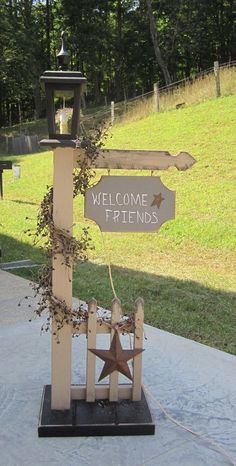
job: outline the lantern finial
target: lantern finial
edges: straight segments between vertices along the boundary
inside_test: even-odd
[[[60,52],[57,55],[59,65],[59,69],[62,70],[68,70],[69,60],[69,54],[67,51],[65,41],[65,33],[66,32],[62,31],[61,36],[62,43]]]

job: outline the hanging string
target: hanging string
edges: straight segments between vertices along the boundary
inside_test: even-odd
[[[110,283],[113,294],[115,299],[118,299],[115,289],[113,280],[111,266],[110,257],[106,247],[104,236],[102,231],[100,230],[101,231],[101,235],[103,243],[104,252],[106,253],[106,260],[108,268]]]
[[[225,456],[232,466],[236,466],[236,464],[229,454],[227,453],[225,449],[215,442],[214,440],[207,437],[203,434],[195,431],[184,425],[170,415],[159,401],[155,397],[147,387],[143,384],[144,389],[149,396],[161,410],[166,417],[173,423],[195,436],[201,438],[208,443],[213,446],[217,450],[224,456]],[[106,248],[104,236],[102,230],[101,233],[104,249],[107,255],[107,267],[108,265],[110,283],[114,296],[117,300],[117,295],[114,286],[111,267],[110,258]],[[132,340],[131,335],[129,332],[130,346],[132,349]],[[140,466],[144,466],[145,462],[139,465]],[[150,458],[154,459],[156,456]]]

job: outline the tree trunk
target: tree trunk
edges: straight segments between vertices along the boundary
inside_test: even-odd
[[[22,116],[21,111],[21,104],[19,99],[18,104],[18,120],[20,127],[20,134],[21,132]]]
[[[97,104],[100,103],[100,93],[99,80],[98,71],[94,73],[94,89],[95,97],[95,101]]]
[[[150,31],[154,48],[156,59],[156,60],[162,71],[164,76],[165,84],[167,85],[171,84],[171,78],[167,66],[162,57],[161,51],[159,46],[158,43],[158,36],[154,17],[152,9],[152,0],[146,0],[147,8],[147,12],[149,20],[150,27]]]
[[[50,35],[51,25],[51,16],[50,5],[50,1],[48,0],[46,0],[46,51],[47,65],[47,69],[50,70],[51,64],[51,59],[50,55],[51,43]]]
[[[116,96],[116,100],[118,100],[122,99],[123,76],[123,67],[122,46],[122,7],[121,0],[117,0],[116,13],[116,42],[115,63],[115,78]]]
[[[36,120],[40,118],[42,113],[42,105],[40,87],[38,79],[37,81],[36,79],[35,84],[33,89],[34,95],[34,102],[35,112],[34,116]]]

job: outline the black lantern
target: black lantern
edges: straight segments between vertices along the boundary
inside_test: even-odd
[[[68,71],[69,55],[66,49],[64,38],[65,36],[64,31],[61,35],[62,41],[61,49],[57,56],[59,64],[59,71],[45,71],[40,80],[45,86],[49,139],[41,141],[41,144],[56,145],[71,145],[73,140],[77,139],[79,135],[79,125],[81,101],[81,96],[82,86],[86,83],[86,79],[80,71]]]

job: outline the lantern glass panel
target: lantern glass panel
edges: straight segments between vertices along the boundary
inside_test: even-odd
[[[55,119],[55,124],[56,134],[71,134],[71,127],[73,111],[74,101],[74,91],[70,89],[66,90],[65,89],[61,90],[54,90],[54,97]]]

